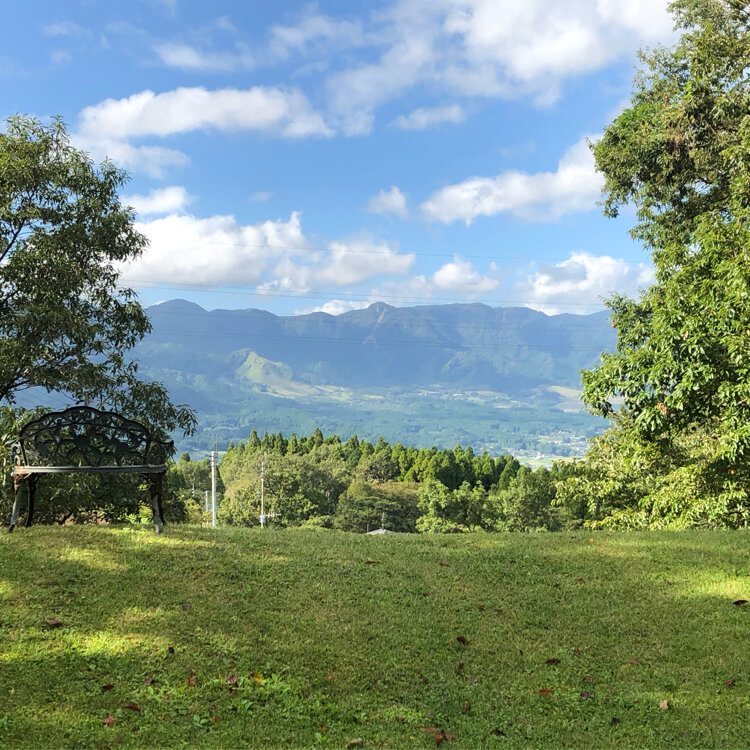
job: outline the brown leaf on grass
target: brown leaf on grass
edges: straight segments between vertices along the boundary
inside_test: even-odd
[[[478,605],[478,610],[481,611],[485,611],[485,606],[483,605]],[[1,620],[0,622],[0,626],[2,624]]]
[[[464,704],[463,709],[465,713],[470,713],[471,711],[471,703],[467,700]]]
[[[448,563],[444,562],[439,562],[439,565],[443,567],[448,567],[449,565]]]
[[[636,665],[641,665],[642,663],[639,659],[635,658],[632,658],[628,660],[628,663]]]
[[[363,563],[366,565],[370,565],[377,564],[377,561],[371,560],[367,560]]]
[[[464,663],[462,662],[457,665],[457,666],[455,671],[456,675],[460,675],[463,672],[464,668]]]
[[[728,687],[732,687],[735,685],[735,681],[734,679],[730,679],[725,682],[725,686]]]
[[[127,709],[136,712],[140,713],[141,712],[141,708],[135,704],[133,703],[123,703],[121,707],[124,709]]]
[[[261,684],[263,683],[264,678],[262,674],[255,672],[251,673],[251,677],[256,683]]]
[[[110,727],[114,726],[116,722],[115,721],[114,717],[110,714],[103,720],[103,724],[106,726]]]
[[[187,686],[190,687],[196,687],[197,685],[197,680],[196,676],[193,675],[188,678],[187,682]]]
[[[175,649],[173,646],[169,646],[167,649],[168,653],[173,654],[175,653]]]
[[[466,646],[469,645],[470,642],[465,636],[461,635],[456,638],[456,641]]]
[[[579,698],[582,699],[591,699],[594,697],[593,694],[588,691],[583,691],[579,693]]]
[[[404,723],[405,719],[405,717],[400,716],[396,716],[394,720],[398,723]]]
[[[356,748],[364,746],[364,741],[361,739],[355,739],[346,743],[345,748],[347,750],[351,750],[351,748]]]
[[[610,724],[611,726],[615,726],[620,723],[620,719],[616,717],[612,717]]]
[[[732,603],[736,606],[740,606],[745,604],[748,603],[748,600],[740,599],[737,600]]]
[[[585,581],[586,580],[582,577],[578,577],[574,580],[579,583],[584,583]]]
[[[49,617],[44,620],[46,625],[50,628],[58,628],[62,626],[63,622],[56,618]]]
[[[659,708],[663,711],[667,711],[670,707],[669,703],[666,699],[662,701],[661,701],[659,705]]]
[[[151,675],[149,675],[144,681],[144,686],[149,686],[153,684],[155,680],[155,678]]]
[[[327,729],[327,725],[324,723],[320,723],[318,728],[320,732],[325,732]]]
[[[506,733],[500,729],[496,727],[491,732],[491,734],[496,735],[494,736],[502,737],[506,736]]]
[[[421,731],[428,734],[434,734],[438,732],[439,731],[436,727],[432,726],[423,726],[425,727],[420,727],[420,731]]]
[[[551,658],[545,661],[546,665],[556,665],[560,663],[560,659],[558,658]]]
[[[233,686],[237,684],[238,680],[238,679],[237,675],[233,674],[226,677],[225,681],[228,685]]]
[[[573,654],[574,652],[574,655],[578,656],[582,655],[582,650],[579,648],[575,648]]]
[[[114,684],[106,684],[101,686],[101,691],[104,692],[111,690],[114,688]]]
[[[186,611],[190,610],[191,606],[191,604],[189,603],[184,603],[180,606],[183,611]]]
[[[436,746],[440,746],[444,741],[453,741],[453,736],[444,730],[440,730],[439,732],[434,735]]]
[[[542,688],[538,690],[538,693],[540,697],[549,697],[553,695],[554,694],[554,690],[549,688]]]

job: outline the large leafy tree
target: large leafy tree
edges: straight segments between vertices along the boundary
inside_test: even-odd
[[[127,352],[151,329],[148,319],[132,290],[119,286],[119,265],[138,257],[146,246],[146,238],[135,230],[133,210],[121,204],[118,194],[127,176],[108,161],[96,168],[87,155],[73,146],[61,120],[46,125],[30,117],[18,116],[7,119],[5,131],[0,133],[0,403],[13,404],[18,393],[33,386],[67,394],[76,400],[111,407],[168,430],[194,428],[195,418],[189,409],[173,405],[162,385],[139,380],[136,363],[128,360]]]
[[[643,55],[643,68],[635,81],[631,105],[610,125],[594,148],[597,167],[605,175],[604,211],[614,217],[627,204],[635,205],[638,221],[631,234],[652,252],[656,282],[636,300],[617,296],[608,301],[618,333],[617,352],[604,356],[598,368],[584,374],[585,400],[596,412],[612,416],[616,397],[623,401],[616,438],[630,457],[630,471],[644,455],[653,469],[655,448],[673,463],[676,445],[706,445],[692,452],[690,482],[679,491],[712,498],[722,509],[711,521],[737,525],[750,520],[750,200],[750,14],[745,0],[676,0],[670,7],[681,36],[673,47],[657,49]],[[639,511],[648,510],[649,494],[646,490]]]

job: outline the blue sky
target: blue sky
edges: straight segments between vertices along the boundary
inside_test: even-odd
[[[627,234],[633,216],[604,220],[597,205],[601,184],[586,146],[627,103],[639,47],[672,40],[671,21],[661,0],[415,0],[287,2],[158,0],[34,2],[4,7],[6,33],[0,56],[0,92],[4,114],[63,115],[75,142],[98,160],[109,156],[132,175],[124,197],[138,212],[139,227],[150,239],[150,248],[139,261],[123,269],[123,281],[138,290],[145,305],[181,296],[211,309],[258,307],[284,314],[321,309],[334,313],[380,300],[395,304],[478,301],[493,305],[526,305],[549,312],[590,312],[601,308],[600,296],[616,291],[632,294],[651,279],[649,257]]]

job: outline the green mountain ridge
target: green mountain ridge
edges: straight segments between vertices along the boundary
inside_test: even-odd
[[[565,455],[604,425],[575,407],[581,369],[595,364],[602,351],[613,348],[615,339],[606,312],[583,316],[566,314],[551,316],[526,308],[493,308],[479,303],[398,308],[381,303],[335,316],[319,313],[281,317],[262,310],[206,310],[185,300],[174,300],[147,308],[154,330],[132,352],[145,375],[166,383],[175,401],[191,404],[199,412],[199,432],[190,440],[180,440],[180,448],[201,452],[215,443],[244,439],[253,427],[260,431],[309,432],[316,426],[344,435],[355,433],[372,440],[382,434],[388,441],[452,446],[459,442],[498,453],[506,451]]]

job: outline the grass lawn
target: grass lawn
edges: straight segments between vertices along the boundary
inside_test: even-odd
[[[308,530],[264,531],[170,526],[161,537],[148,528],[35,527],[0,536],[0,748],[273,747],[362,746],[380,748],[554,748],[745,748],[750,746],[750,606],[732,603],[750,597],[750,534],[742,532],[432,536],[392,535],[370,536]]]

